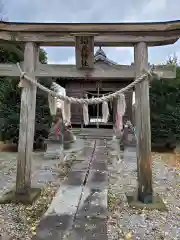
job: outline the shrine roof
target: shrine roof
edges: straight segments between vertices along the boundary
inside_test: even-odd
[[[96,63],[100,61],[106,63],[110,65],[117,65],[117,63],[109,59],[106,55],[104,51],[100,46],[99,49],[95,52],[94,57],[94,62]]]

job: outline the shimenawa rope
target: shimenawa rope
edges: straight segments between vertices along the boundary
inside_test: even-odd
[[[147,72],[143,74],[139,77],[133,82],[127,86],[117,91],[106,96],[104,96],[97,98],[88,98],[90,99],[84,98],[77,98],[59,95],[55,92],[43,86],[32,78],[26,75],[26,72],[23,72],[21,68],[19,63],[17,63],[17,66],[20,72],[20,80],[22,81],[27,80],[31,83],[37,86],[41,90],[46,92],[52,96],[64,101],[66,101],[70,103],[79,104],[89,104],[89,105],[102,103],[102,102],[111,100],[114,98],[116,98],[121,94],[128,91],[134,87],[136,85],[141,82],[149,76],[151,78],[155,76],[159,78],[161,76],[154,72],[154,66],[151,67]]]

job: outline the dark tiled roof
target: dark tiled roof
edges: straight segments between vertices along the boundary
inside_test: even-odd
[[[96,52],[94,56],[96,57],[97,56],[104,56],[102,57],[106,58],[106,54],[105,53],[101,47],[99,47],[99,48]]]
[[[100,46],[99,48],[96,52],[94,56],[94,60],[95,62],[102,61],[110,65],[116,65],[118,64],[114,62],[108,58],[107,57],[104,51]]]

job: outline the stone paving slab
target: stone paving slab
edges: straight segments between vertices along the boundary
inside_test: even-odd
[[[92,190],[87,187],[85,187],[87,193],[89,190],[89,193],[83,201],[81,201],[78,211],[76,215],[76,219],[83,219],[83,220],[87,218],[97,218],[106,219],[107,217],[108,212],[107,209],[107,189],[101,190]]]
[[[80,196],[82,191],[82,187],[80,186],[76,186],[78,187],[68,185],[65,185],[61,186],[56,194],[56,196],[51,203],[51,204],[46,213],[45,212],[45,216],[55,213],[58,215],[65,215],[67,214],[74,215],[78,206],[79,202],[79,196]]]
[[[102,171],[107,171],[108,170],[107,165],[107,161],[106,163],[107,160],[103,159],[102,161],[101,159],[97,161],[93,161],[91,165],[91,169]],[[107,157],[105,158],[107,159]]]
[[[80,171],[85,172],[89,166],[89,161],[80,161],[79,163],[79,161],[72,166],[72,171],[76,171],[75,172],[77,171],[82,172]]]
[[[108,184],[108,178],[107,163],[108,159],[106,143],[105,140],[98,140],[97,143],[96,150],[94,154],[95,156],[93,161],[90,167],[90,171],[88,177],[86,186],[87,186],[92,189],[99,189],[104,190],[104,188],[107,188]]]
[[[87,186],[92,189],[102,189],[107,188],[108,184],[108,171],[101,171],[91,170],[89,174],[86,186]]]
[[[39,226],[38,224],[37,232],[36,236],[33,236],[32,240],[58,240],[63,239],[63,237],[65,234],[68,228],[70,228],[73,222],[72,216],[67,214],[63,215],[52,214],[45,217],[41,220]]]
[[[102,219],[94,218],[90,218],[92,219],[84,219],[84,221],[82,221],[78,219],[75,220],[75,226],[69,237],[68,240],[108,240],[107,231],[107,225],[106,220]]]
[[[70,172],[68,177],[65,181],[64,184],[74,186],[81,186],[83,185],[86,174],[86,172],[84,171],[72,171],[74,172]]]

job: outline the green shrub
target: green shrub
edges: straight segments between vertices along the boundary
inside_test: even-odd
[[[20,109],[20,102],[21,90],[18,86],[19,78],[1,77],[0,80],[0,113],[1,135],[1,140],[5,141],[6,140],[10,140],[17,143],[18,141],[19,131]],[[51,118],[49,110],[47,94],[37,89],[36,111],[35,134],[35,139],[40,135],[47,137],[51,121]],[[0,63],[14,63],[19,62],[23,60],[23,52],[24,46],[20,45],[16,46],[11,44],[4,43],[0,45]],[[46,54],[44,50],[40,50],[40,59],[41,63],[47,63],[47,58]],[[42,79],[37,80],[44,85],[50,88],[51,80]]]
[[[174,145],[178,141],[180,141],[180,80],[179,82],[180,76],[180,68],[177,66],[177,76],[175,80],[170,80],[158,81],[156,80],[151,83],[150,94],[151,119],[151,126],[152,144],[160,144],[169,145],[167,144]]]

